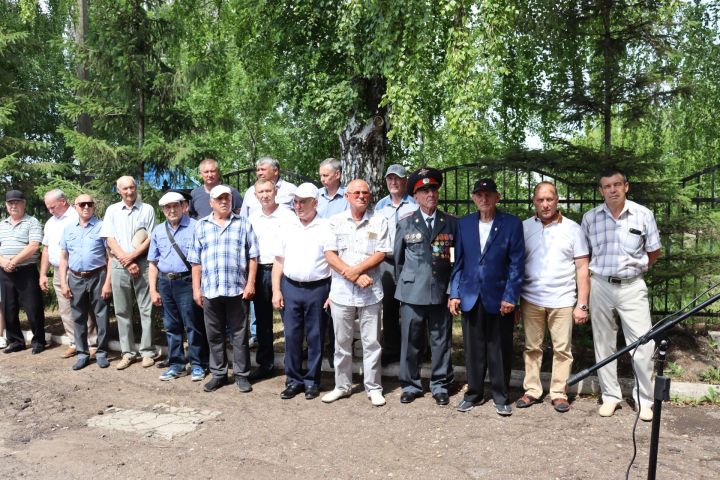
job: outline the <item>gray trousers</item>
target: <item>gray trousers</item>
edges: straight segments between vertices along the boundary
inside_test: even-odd
[[[74,323],[74,339],[78,358],[85,358],[89,357],[88,334],[89,314],[93,311],[97,328],[96,342],[97,346],[96,357],[107,357],[108,339],[107,335],[108,323],[108,306],[106,300],[102,298],[101,291],[106,278],[106,271],[102,270],[96,275],[86,278],[75,277],[71,272],[68,277],[68,285],[72,293],[72,299],[70,299],[70,306]]]
[[[149,291],[148,280],[148,263],[145,259],[137,261],[141,271],[140,277],[133,278],[114,257],[112,263],[112,288],[115,313],[118,325],[122,356],[136,356],[134,335],[132,322],[133,302],[133,296],[136,298],[141,319],[142,334],[140,344],[140,354],[144,357],[153,357],[156,353],[152,340],[152,321],[151,317],[152,307]]]
[[[374,389],[382,391],[381,380],[381,347],[379,342],[382,302],[363,307],[347,306],[332,302],[331,307],[335,337],[334,365],[335,369],[335,388],[348,392],[352,389],[352,348],[355,319],[359,319],[361,339],[363,348],[363,366],[364,386],[367,393]]]
[[[71,300],[64,297],[61,292],[61,285],[59,273],[59,268],[54,268],[53,285],[63,326],[66,334],[70,338],[71,345],[75,345],[74,325],[75,321],[71,307]],[[97,347],[97,332],[95,320],[92,309],[87,316],[87,337],[89,345],[93,347]],[[71,276],[70,270],[68,272],[68,283]]]
[[[209,369],[214,377],[226,376],[228,371],[228,362],[225,344],[226,333],[229,329],[230,338],[233,350],[233,376],[248,376],[250,372],[250,356],[248,342],[247,316],[248,302],[242,299],[242,296],[222,296],[210,299],[203,297],[203,307],[206,333],[209,346]]]

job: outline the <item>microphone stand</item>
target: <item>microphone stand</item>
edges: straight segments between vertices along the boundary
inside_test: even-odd
[[[622,355],[652,340],[661,339],[657,363],[657,374],[655,380],[652,427],[648,469],[648,480],[655,480],[656,475],[662,405],[663,401],[669,400],[670,379],[664,376],[664,367],[667,350],[669,343],[666,337],[669,330],[682,321],[690,317],[720,299],[719,293],[689,311],[673,319],[668,319],[655,325],[643,336],[629,345],[591,366],[568,378],[566,384],[571,387],[597,370],[614,361]]]

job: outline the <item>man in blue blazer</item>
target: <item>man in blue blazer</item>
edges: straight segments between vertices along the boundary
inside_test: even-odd
[[[451,276],[449,308],[453,316],[462,313],[462,325],[468,388],[463,399],[457,407],[457,411],[466,412],[482,402],[485,373],[489,368],[492,395],[497,413],[508,417],[512,412],[508,396],[511,365],[514,319],[513,311],[519,302],[524,271],[525,255],[523,228],[520,218],[496,210],[500,197],[493,179],[482,179],[475,183],[471,197],[479,211],[459,219],[455,247],[455,265]]]

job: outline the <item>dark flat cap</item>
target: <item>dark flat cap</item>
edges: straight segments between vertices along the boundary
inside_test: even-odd
[[[25,200],[25,196],[24,196],[23,192],[22,192],[18,190],[11,190],[6,192],[5,199],[7,201],[12,201]]]
[[[474,187],[472,193],[476,193],[481,191],[488,192],[493,192],[497,193],[498,192],[496,183],[491,179],[487,178],[485,179],[481,179],[475,182]]]
[[[442,185],[443,179],[441,171],[434,168],[422,168],[415,171],[410,174],[407,185],[407,191],[409,195],[413,195],[419,189],[434,186],[440,187]]]

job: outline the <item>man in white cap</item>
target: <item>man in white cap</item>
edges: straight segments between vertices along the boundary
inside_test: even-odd
[[[189,208],[189,215],[194,218],[201,218],[213,213],[209,202],[210,198],[210,191],[216,186],[221,184],[221,174],[218,161],[212,158],[205,158],[199,163],[198,170],[204,184],[192,190]],[[243,200],[239,191],[232,187],[230,187],[233,200],[232,208],[234,213],[239,213]]]
[[[177,192],[168,192],[158,201],[167,220],[153,230],[148,254],[150,295],[153,304],[163,309],[163,322],[166,333],[168,349],[168,369],[160,376],[160,380],[168,380],[187,375],[185,353],[183,345],[183,333],[187,331],[188,353],[187,357],[191,365],[191,381],[200,381],[204,379],[208,365],[208,346],[205,334],[202,309],[193,301],[191,266],[187,259],[188,248],[192,244],[196,221],[184,214],[187,204],[184,196]]]
[[[141,201],[138,197],[137,187],[134,178],[129,176],[121,176],[116,183],[117,190],[123,200],[111,205],[107,208],[100,233],[101,237],[106,239],[108,248],[112,256],[111,269],[114,308],[117,321],[122,353],[122,358],[116,367],[119,371],[128,368],[136,358],[135,341],[132,322],[133,302],[134,294],[141,317],[142,333],[140,344],[140,354],[142,358],[142,366],[146,368],[153,365],[156,352],[152,342],[152,307],[148,285],[148,265],[146,257],[150,242],[150,235],[155,225],[155,215],[152,206]]]
[[[70,358],[76,354],[74,324],[70,301],[61,292],[61,282],[59,271],[61,256],[60,241],[66,226],[78,224],[78,212],[69,205],[65,193],[59,189],[54,189],[47,192],[44,196],[44,202],[48,211],[51,215],[45,224],[42,243],[44,247],[41,254],[40,265],[40,278],[39,282],[41,290],[47,293],[49,289],[48,275],[51,264],[54,272],[53,279],[53,286],[58,304],[58,308],[65,332],[71,343],[61,356],[65,358]],[[87,340],[90,346],[92,356],[97,345],[97,332],[94,318],[91,314],[87,319]]]
[[[399,361],[401,350],[401,336],[399,315],[400,303],[395,297],[396,286],[394,258],[392,254],[387,255],[380,266],[383,291],[383,315],[382,319],[383,335],[382,361],[383,365]],[[407,191],[407,179],[408,175],[405,167],[399,164],[393,164],[388,167],[385,178],[389,195],[379,200],[375,206],[374,212],[383,216],[388,220],[389,244],[394,247],[396,228],[399,220],[407,216],[419,208],[416,201]]]
[[[225,345],[228,328],[233,350],[233,372],[236,386],[241,393],[251,392],[252,387],[248,379],[250,372],[250,362],[247,329],[247,301],[254,297],[259,250],[256,237],[247,218],[233,213],[231,191],[228,186],[218,185],[210,191],[210,204],[213,210],[211,215],[198,220],[195,230],[193,242],[186,257],[192,266],[193,299],[204,311],[205,328],[210,350],[209,363],[212,379],[204,385],[205,392],[212,392],[228,383],[228,362]]]
[[[331,272],[323,251],[325,241],[330,235],[329,222],[317,215],[318,189],[312,183],[303,183],[296,189],[293,203],[297,217],[284,226],[276,246],[275,260],[272,272],[273,296],[273,306],[281,311],[284,326],[286,387],[281,394],[281,399],[290,399],[304,391],[306,399],[310,400],[319,397],[323,334],[323,309],[329,294]],[[302,371],[304,338],[307,343],[307,371]]]

